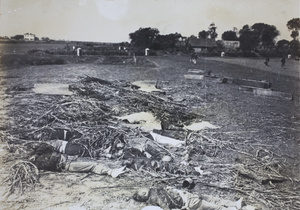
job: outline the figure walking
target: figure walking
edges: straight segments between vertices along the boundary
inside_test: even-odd
[[[269,59],[268,55],[265,59],[264,65],[265,64],[267,66],[269,66],[270,57]]]
[[[280,61],[281,61],[281,67],[284,68],[285,66],[285,64],[286,60],[284,56],[283,56]]]
[[[194,64],[198,63],[197,62],[197,55],[194,51],[191,55],[190,62]]]
[[[133,61],[135,65],[137,63],[137,59],[136,58],[135,53],[133,53]]]

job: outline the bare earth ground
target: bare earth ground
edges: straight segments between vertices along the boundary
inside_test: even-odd
[[[196,178],[196,187],[190,191],[233,200],[243,197],[247,204],[255,206],[259,209],[299,209],[300,169],[299,161],[300,133],[300,102],[299,98],[300,84],[299,62],[288,59],[286,69],[281,69],[279,59],[271,59],[270,67],[265,66],[262,59],[226,58],[200,58],[196,65],[189,64],[187,56],[170,56],[161,57],[149,57],[148,60],[154,63],[157,67],[150,67],[127,65],[101,65],[93,63],[71,63],[63,65],[49,65],[10,67],[3,67],[1,73],[1,128],[3,145],[0,151],[3,161],[1,169],[1,176],[3,180],[8,174],[8,169],[16,160],[6,158],[5,133],[14,122],[10,110],[22,109],[25,113],[33,106],[36,99],[43,101],[43,97],[33,98],[29,91],[16,91],[4,92],[8,88],[19,86],[30,87],[37,83],[71,83],[77,81],[79,76],[87,75],[111,81],[116,80],[126,80],[131,82],[141,80],[159,80],[166,89],[166,95],[161,97],[178,98],[185,99],[190,109],[200,114],[202,119],[220,127],[219,129],[201,131],[201,134],[211,141],[209,146],[203,148],[208,153],[202,156],[197,155],[191,160],[203,166],[205,174]],[[146,204],[135,202],[131,197],[136,189],[142,186],[149,186],[154,182],[166,184],[181,188],[182,178],[171,180],[131,170],[117,179],[93,174],[40,172],[40,183],[32,192],[27,192],[22,195],[14,194],[6,198],[2,195],[0,205],[2,209],[140,209]],[[271,81],[273,90],[293,93],[293,101],[279,100],[256,96],[251,93],[241,91],[238,86],[230,84],[221,84],[218,79],[208,78],[201,80],[186,80],[184,76],[191,69],[207,70],[218,77],[245,78]],[[263,171],[267,173],[274,173],[285,181],[261,183],[248,174],[258,174]],[[3,194],[8,190],[8,186],[4,184],[0,187]],[[246,168],[247,173],[243,175],[241,167]],[[263,151],[265,155],[259,156]]]

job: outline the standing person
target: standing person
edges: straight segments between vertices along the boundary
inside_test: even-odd
[[[136,58],[135,53],[133,53],[133,61],[135,65],[137,63],[137,59]]]
[[[267,66],[269,66],[269,64],[268,64],[270,60],[269,56],[268,55],[265,59],[264,65],[265,64]]]
[[[191,55],[190,62],[196,64],[197,60],[197,55],[194,51]]]
[[[280,61],[281,61],[281,67],[284,68],[285,67],[285,63],[286,61],[284,56],[283,56]]]
[[[194,64],[198,63],[197,62],[197,53],[194,53]]]
[[[192,51],[190,58],[190,63],[194,62],[193,61],[193,53]]]

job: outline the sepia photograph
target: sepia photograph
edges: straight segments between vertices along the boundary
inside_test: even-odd
[[[0,209],[7,210],[266,210],[300,210],[300,86],[300,0],[0,0]]]

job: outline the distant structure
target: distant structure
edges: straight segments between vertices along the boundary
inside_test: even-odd
[[[82,54],[82,49],[81,48],[77,48],[77,56],[81,56]]]
[[[213,39],[193,38],[189,38],[188,43],[189,47],[193,49],[195,53],[206,52],[218,47],[215,40]]]
[[[175,44],[176,47],[185,47],[187,43],[187,38],[185,37],[180,37],[179,39]]]
[[[222,44],[225,49],[230,51],[231,50],[235,50],[239,48],[240,46],[240,41],[232,41],[222,40]]]
[[[34,41],[35,39],[35,35],[31,33],[25,33],[24,36],[24,40],[27,41]]]
[[[149,48],[146,48],[145,51],[145,56],[148,56],[149,52]]]

